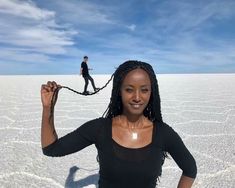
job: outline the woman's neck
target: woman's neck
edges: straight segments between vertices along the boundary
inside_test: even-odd
[[[142,113],[142,115],[138,115],[132,116],[124,114],[121,114],[120,117],[122,120],[129,122],[133,125],[138,125],[140,121],[143,121],[144,117]]]

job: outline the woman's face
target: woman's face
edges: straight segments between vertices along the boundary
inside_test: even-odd
[[[144,110],[148,104],[151,94],[151,82],[147,72],[142,69],[138,68],[131,71],[127,74],[122,83],[121,88],[121,95],[123,107],[123,114],[133,116],[137,115],[142,115]]]

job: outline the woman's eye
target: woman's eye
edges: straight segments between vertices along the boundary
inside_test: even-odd
[[[142,89],[142,92],[147,93],[149,91],[146,87],[146,89]]]
[[[131,91],[132,93],[132,89],[128,88],[125,90],[130,93]]]

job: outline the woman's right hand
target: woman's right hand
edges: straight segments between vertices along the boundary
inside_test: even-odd
[[[46,108],[50,108],[51,107],[51,103],[53,95],[53,94],[57,88],[61,89],[61,86],[59,85],[54,81],[48,81],[47,84],[42,84],[41,87],[41,98],[42,106]],[[55,105],[56,104],[58,92],[57,92],[55,97],[54,98],[53,104]]]

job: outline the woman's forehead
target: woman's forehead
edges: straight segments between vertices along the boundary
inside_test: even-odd
[[[140,82],[138,83],[143,83],[150,84],[150,79],[148,74],[145,70],[138,68],[139,69],[135,69],[131,71],[128,73],[127,74],[124,79],[122,84],[127,84],[131,82],[137,83]]]

